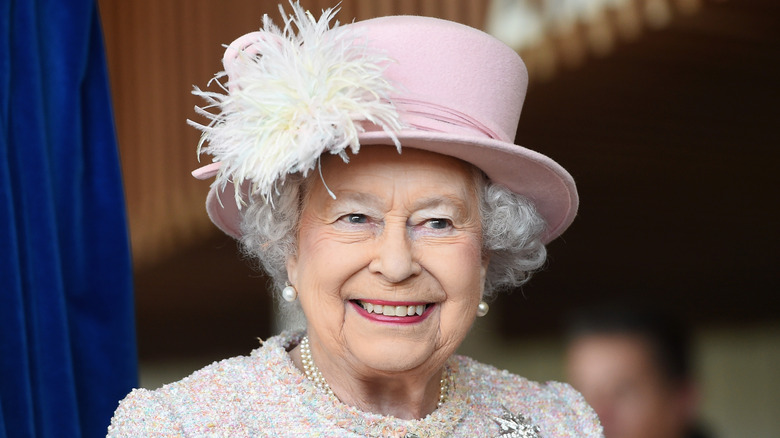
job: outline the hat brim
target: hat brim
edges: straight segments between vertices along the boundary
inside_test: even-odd
[[[547,243],[559,236],[573,221],[578,208],[579,198],[573,178],[564,168],[545,155],[518,145],[488,138],[414,130],[406,130],[395,133],[403,148],[414,148],[451,156],[472,164],[483,171],[490,180],[530,199],[548,226],[542,240]],[[240,222],[241,213],[233,199],[234,187],[229,183],[223,192],[213,185],[206,200],[207,211],[213,223],[226,233],[236,238],[241,237]],[[361,146],[376,145],[393,145],[393,141],[384,131],[371,131],[359,135]]]

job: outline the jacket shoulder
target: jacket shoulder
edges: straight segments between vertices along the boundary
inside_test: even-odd
[[[460,380],[461,384],[468,386],[469,401],[475,411],[489,413],[498,423],[508,418],[521,419],[539,427],[541,436],[552,438],[576,438],[603,438],[602,428],[597,416],[581,395],[568,384],[554,381],[543,383],[536,382],[510,372],[463,357],[458,357]]]

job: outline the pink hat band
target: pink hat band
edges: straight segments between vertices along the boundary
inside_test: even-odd
[[[548,157],[513,143],[526,92],[528,80],[527,71],[520,57],[510,48],[488,34],[461,24],[433,18],[414,16],[392,16],[368,20],[342,26],[355,31],[358,41],[382,52],[392,59],[383,76],[395,86],[396,94],[389,96],[405,126],[395,134],[403,148],[410,147],[452,156],[470,163],[484,171],[490,180],[532,200],[549,227],[543,241],[548,242],[562,233],[573,221],[578,207],[578,198],[574,181],[568,172]],[[207,201],[207,209],[211,218],[222,230],[235,237],[240,236],[240,213],[232,201],[233,187],[226,188],[225,195],[217,196],[218,187],[213,186]],[[358,136],[361,145],[394,144],[394,139],[380,127],[362,125],[365,131]],[[245,36],[237,40],[226,50],[226,58],[233,57],[248,41]],[[196,171],[199,178],[209,178],[219,166],[213,165]],[[220,203],[218,197],[230,201]]]
[[[506,137],[495,132],[475,118],[453,109],[438,105],[434,103],[409,99],[395,98],[393,101],[406,125],[416,130],[433,132],[437,132],[477,136],[483,136],[498,140],[507,141]],[[375,130],[368,127],[367,131]]]

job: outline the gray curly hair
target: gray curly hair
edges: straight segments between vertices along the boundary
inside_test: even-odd
[[[528,280],[532,272],[540,268],[546,260],[546,248],[541,239],[546,227],[545,221],[538,213],[530,200],[488,180],[482,171],[472,166],[482,225],[482,239],[483,251],[490,258],[484,286],[483,299],[489,300],[499,291],[519,286]],[[261,268],[270,276],[275,298],[282,312],[281,318],[293,326],[305,326],[305,320],[298,301],[287,303],[279,297],[288,280],[286,265],[288,257],[296,255],[299,219],[308,190],[307,179],[299,174],[289,175],[270,200],[254,199],[245,210],[241,223],[241,248],[245,256],[257,260]]]

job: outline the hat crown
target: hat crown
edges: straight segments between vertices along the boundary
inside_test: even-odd
[[[495,38],[481,31],[458,23],[434,18],[417,16],[388,16],[362,21],[345,26],[358,30],[369,46],[382,50],[387,56],[395,61],[386,68],[385,77],[396,85],[397,95],[393,97],[403,120],[414,128],[424,130],[481,135],[510,143],[514,141],[529,78],[524,63],[516,52]]]
[[[370,108],[381,107],[382,111],[352,111],[353,104],[342,105],[350,125],[352,152],[357,153],[361,145],[391,145],[421,149],[458,158],[482,170],[491,181],[531,200],[548,226],[542,239],[545,244],[561,234],[573,222],[579,203],[576,186],[570,174],[548,156],[513,143],[527,90],[528,76],[524,63],[516,52],[497,39],[481,31],[461,24],[435,18],[416,16],[398,16],[382,17],[335,27],[332,32],[325,27],[334,13],[328,9],[317,23],[301,10],[296,9],[295,25],[306,34],[302,37],[291,34],[288,20],[282,36],[284,52],[276,50],[276,41],[268,32],[280,35],[279,29],[264,21],[264,30],[247,34],[233,42],[225,53],[225,69],[231,96],[224,96],[225,101],[231,101],[234,90],[242,89],[234,80],[242,76],[233,64],[234,59],[255,62],[259,66],[288,65],[283,78],[301,73],[295,63],[300,48],[326,64],[303,72],[316,71],[319,75],[310,83],[292,81],[307,88],[302,95],[353,96],[355,81],[340,77],[331,85],[332,73],[357,71],[371,82],[357,85],[358,94]],[[240,238],[240,202],[250,195],[250,183],[246,178],[237,186],[221,160],[192,173],[199,178],[218,176],[209,193],[207,208],[212,221],[225,232]],[[301,150],[297,129],[290,130],[285,122],[283,133],[295,137],[289,141],[274,142],[284,153]],[[337,150],[315,135],[311,163],[315,163],[321,152],[343,153],[343,142]],[[257,166],[278,155],[264,153],[268,142],[260,141]],[[319,119],[313,126],[329,135],[340,126],[334,122],[321,123]],[[276,85],[279,81],[264,81],[249,77],[245,82],[254,90],[257,83]],[[219,195],[235,191],[237,202],[221,203]],[[332,108],[316,100],[305,102],[306,108]],[[243,169],[256,169],[240,159],[235,165]],[[268,119],[275,122],[278,111],[274,108]],[[221,125],[224,116],[218,113],[215,124]],[[248,136],[243,134],[229,138],[241,140]],[[290,174],[300,167],[288,166]],[[213,93],[201,93],[209,100]],[[341,92],[343,84],[347,84],[347,92]],[[244,118],[244,110],[234,113]],[[322,44],[331,49],[323,53]],[[255,118],[248,125],[256,126]],[[260,102],[268,100],[262,94]]]

